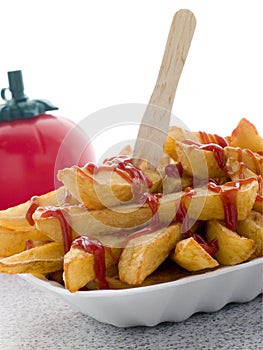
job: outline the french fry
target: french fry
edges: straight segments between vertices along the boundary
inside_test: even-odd
[[[225,172],[223,168],[223,162],[226,160],[224,159],[223,160],[221,168],[215,156],[215,153],[209,150],[200,149],[193,144],[188,144],[180,142],[177,142],[176,149],[177,156],[177,160],[182,164],[185,173],[196,178],[202,178],[200,179],[206,178],[223,177],[225,176]],[[222,157],[224,158],[223,151],[222,149]]]
[[[143,207],[139,209],[134,205],[130,205],[128,206],[124,206],[117,211],[109,209],[97,210],[93,210],[89,211],[83,207],[73,206],[62,209],[65,210],[69,219],[69,223],[72,229],[73,238],[80,235],[90,236],[89,235],[95,236],[102,233],[109,233],[116,232],[122,229],[130,229],[146,223],[151,219],[151,210],[147,207]],[[42,232],[44,233],[52,240],[60,242],[63,240],[60,221],[55,217],[48,217],[46,218],[42,216],[45,211],[50,209],[43,207],[37,209],[34,215],[34,219],[36,223],[36,227]]]
[[[83,250],[78,248],[71,248],[69,252],[65,254],[64,261],[64,268],[63,279],[66,287],[70,292],[74,292],[85,286],[88,283],[96,278],[96,275],[94,267],[94,255]],[[116,263],[111,254],[105,249],[105,263],[107,268]],[[112,254],[117,257],[121,254],[121,249],[113,249]]]
[[[230,146],[243,148],[244,149],[249,149],[254,152],[262,152],[263,150],[263,140],[261,136],[259,134],[255,126],[249,121],[245,118],[242,118],[239,122],[237,126],[233,131],[231,135]]]
[[[47,236],[46,236],[41,232],[35,229],[23,230],[17,230],[1,226],[0,227],[0,257],[7,257],[19,253],[26,249],[26,242],[29,240],[40,241],[44,241],[44,242],[49,240]]]
[[[262,244],[263,240],[263,228],[262,215],[259,213],[255,211],[251,211],[251,212],[248,217],[244,220],[238,222],[237,231],[240,235],[250,239],[254,240],[256,244],[256,248],[255,252],[251,255],[250,259],[261,256],[263,255],[263,248]]]
[[[192,132],[188,130],[175,126],[171,126],[170,125],[168,134],[164,148],[165,152],[167,152],[173,160],[178,161],[177,147],[177,142],[180,142],[185,140],[189,140],[202,144],[207,144],[211,143],[218,144],[222,146],[228,143],[227,139],[219,136],[215,134],[209,134],[205,132]]]
[[[170,258],[179,265],[189,271],[197,271],[210,268],[216,268],[219,264],[199,243],[195,241],[193,237],[192,237],[181,240],[177,243],[175,249],[173,253],[171,253]]]
[[[0,272],[3,273],[13,274],[26,273],[30,273],[45,274],[56,271],[60,270],[63,266],[64,249],[62,243],[52,242],[44,245],[33,248],[11,256],[6,258],[0,259]]]
[[[252,178],[257,178],[259,183],[262,182],[262,178],[249,169],[243,162],[240,162],[235,159],[231,158],[228,158],[226,166],[227,166],[227,169],[228,173],[232,180],[237,180],[240,178],[245,178],[243,179]],[[262,185],[259,185],[258,195],[257,196],[254,203],[253,208],[253,209],[262,214],[263,210],[263,192]]]
[[[26,202],[18,205],[4,210],[0,211],[0,225],[3,226],[16,229],[34,229],[32,225],[28,222],[26,218],[26,214],[28,210],[32,203],[30,199]],[[78,202],[72,196],[68,196],[68,190],[63,186],[58,189],[42,195],[38,196],[37,195],[37,199],[39,206],[55,206],[64,205],[67,200],[69,204],[75,204]]]
[[[193,141],[198,142],[200,141],[197,134],[185,129],[175,126],[171,126],[170,125],[168,134],[164,148],[165,152],[170,155],[171,158],[177,162],[178,158],[176,147],[177,143],[186,139],[189,139]]]
[[[122,204],[124,202],[130,201],[133,197],[132,184],[113,171],[100,170],[96,175],[90,173],[87,168],[81,168],[74,166],[72,167],[63,169],[58,172],[58,178],[81,203],[83,203],[86,208],[91,209],[102,209],[106,207],[110,208],[111,207]],[[158,172],[149,170],[145,170],[145,175],[151,180],[153,185],[150,189],[151,192],[155,192],[157,188],[161,185],[161,178]]]
[[[215,219],[220,220],[225,220],[225,214],[223,202],[220,193],[215,193],[211,191],[205,192],[207,191],[201,188],[196,190],[196,195],[193,196],[191,200],[191,206],[188,206],[186,200],[186,205],[188,209],[188,215],[192,218],[199,218],[199,220],[211,220]],[[241,185],[240,189],[237,191],[236,195],[235,208],[236,206],[238,220],[244,220],[249,214],[254,204],[257,194],[259,188],[257,179],[252,179],[252,181],[246,184]],[[236,186],[230,187],[226,184],[222,184],[224,185],[218,186],[223,190],[230,190]]]
[[[207,222],[207,239],[210,241],[217,238],[219,249],[215,256],[216,260],[223,265],[235,265],[243,262],[248,260],[256,250],[256,244],[254,240],[248,238],[242,237],[235,232],[228,229],[218,221],[212,220]]]
[[[138,237],[131,240],[129,242],[122,252],[118,266],[120,280],[129,284],[137,285],[142,283],[145,279],[148,276],[167,258],[171,250],[182,237],[181,229],[181,225],[177,224],[176,225],[172,225],[159,231]]]
[[[65,209],[72,228],[73,237],[80,235],[95,235],[99,233],[109,233],[116,232],[122,229],[131,229],[139,226],[148,224],[152,217],[152,212],[149,206],[145,205],[140,207],[134,203],[130,205],[122,206],[117,208],[89,211],[82,207],[76,206],[69,206]],[[185,199],[185,205],[188,210],[188,216],[194,220],[210,220],[214,219],[225,220],[225,212],[220,193],[213,192],[204,188],[197,188],[194,195]],[[254,204],[258,189],[258,183],[256,179],[249,183],[242,185],[236,196],[236,203],[238,220],[244,220],[249,214]],[[55,217],[43,217],[43,213],[49,208],[42,207],[37,209],[33,216],[36,224],[37,229],[54,241],[62,241],[62,232],[59,220]],[[182,192],[169,194],[160,199],[158,213],[159,218],[162,223],[170,223],[174,218],[181,198]],[[229,186],[222,185],[222,188],[232,189]]]

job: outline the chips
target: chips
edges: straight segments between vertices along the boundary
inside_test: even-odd
[[[196,273],[206,272],[224,265],[235,265],[262,256],[263,227],[262,222],[262,175],[263,171],[262,140],[254,125],[243,118],[230,136],[226,137],[200,132],[193,133],[174,126],[170,127],[161,162],[156,170],[147,170],[142,162],[140,170],[134,166],[130,157],[132,150],[128,145],[120,155],[107,160],[100,166],[90,163],[81,168],[75,166],[59,171],[58,177],[64,185],[55,191],[33,198],[27,202],[0,212],[0,273],[25,273],[42,274],[61,283],[71,292],[86,289],[126,288],[142,286],[169,281]]]

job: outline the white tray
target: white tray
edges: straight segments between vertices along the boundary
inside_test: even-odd
[[[223,267],[213,271],[198,275],[186,277],[176,281],[149,286],[136,288],[117,290],[107,290],[79,291],[75,293],[71,293],[55,282],[46,281],[31,275],[26,274],[21,276],[28,281],[37,287],[43,290],[54,293],[64,299],[81,312],[88,315],[101,322],[108,323],[119,327],[140,326],[138,325],[153,326],[166,321],[178,322],[186,319],[197,312],[212,312],[220,309],[230,302],[237,302],[241,303],[250,301],[262,292],[262,276],[263,258],[258,258],[253,260],[239,265],[228,267]]]

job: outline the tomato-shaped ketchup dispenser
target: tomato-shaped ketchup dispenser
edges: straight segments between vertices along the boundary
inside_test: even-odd
[[[67,119],[54,116],[45,112],[57,109],[59,109],[46,100],[29,100],[24,93],[23,79],[21,71],[8,72],[9,89],[1,89],[1,97],[7,102],[0,106],[0,209],[4,209],[26,201],[35,195],[40,195],[51,191],[57,187],[56,180],[56,176],[57,170],[76,164],[82,166],[87,162],[94,160],[94,154],[87,136],[84,131],[72,121]],[[12,98],[7,101],[6,96],[6,90],[10,90]]]

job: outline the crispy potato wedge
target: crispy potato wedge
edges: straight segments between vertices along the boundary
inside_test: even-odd
[[[30,199],[29,201],[7,209],[0,211],[0,225],[3,226],[12,228],[17,229],[34,229],[26,219],[26,214],[32,203]],[[63,186],[58,189],[43,195],[38,196],[38,200],[39,206],[60,206],[66,204],[78,204],[77,200],[69,194],[68,190]]]
[[[255,211],[251,211],[251,212],[248,217],[244,220],[238,222],[237,231],[240,235],[250,239],[254,240],[257,246],[255,252],[251,255],[250,259],[257,257],[259,257],[263,255],[263,248],[262,244],[263,240],[263,222],[262,215],[259,213]]]
[[[106,207],[109,208],[123,203],[132,200],[133,196],[132,189],[132,184],[127,181],[115,172],[102,170],[95,175],[89,172],[87,168],[80,168],[76,166],[71,167],[58,171],[58,178],[81,203],[83,203],[86,208],[91,209],[102,209]],[[157,188],[161,186],[161,177],[157,171],[145,170],[144,172],[147,177],[154,183],[150,189],[151,192],[155,192]]]
[[[184,141],[182,140],[188,139],[197,142],[199,142],[198,134],[192,132],[188,130],[186,130],[176,126],[171,126],[170,125],[168,134],[165,145],[164,146],[164,150],[173,160],[177,161],[178,157],[176,148],[177,142]]]
[[[73,237],[80,235],[96,235],[100,233],[109,233],[116,232],[122,229],[129,229],[139,227],[137,226],[148,224],[152,217],[152,212],[148,205],[140,206],[133,204],[129,204],[117,208],[89,211],[83,207],[75,206],[69,206],[65,209],[69,218],[72,229]],[[224,220],[225,214],[220,194],[200,187],[195,189],[195,196],[184,199],[185,205],[188,210],[188,215],[194,220],[211,220],[213,219]],[[247,184],[242,185],[236,196],[236,203],[238,220],[244,220],[249,214],[254,204],[258,189],[258,182],[255,180]],[[59,220],[55,217],[43,217],[42,214],[50,208],[41,207],[37,209],[33,216],[36,224],[37,229],[54,241],[62,241],[62,232]],[[158,213],[160,221],[167,224],[171,223],[175,216],[181,198],[182,192],[165,195],[160,199]]]
[[[170,126],[168,134],[164,148],[165,152],[169,154],[172,159],[176,161],[178,160],[178,156],[176,147],[177,143],[183,141],[187,139],[202,144],[207,144],[212,143],[221,145],[229,143],[226,139],[215,134],[210,134],[203,132],[197,131],[199,132],[192,132],[188,130],[186,130],[176,126]]]
[[[215,193],[205,189],[199,188],[201,189],[196,189],[196,194],[192,197],[190,206],[188,206],[186,200],[186,205],[188,209],[188,215],[192,218],[199,218],[199,220],[210,220],[214,219],[221,220],[225,220],[225,216],[223,202],[220,196],[220,193]],[[241,185],[241,188],[237,191],[236,198],[236,205],[238,220],[244,220],[249,214],[254,204],[257,194],[259,188],[257,179],[251,179],[253,180],[249,183]],[[224,190],[231,190],[231,187],[226,184],[219,186]]]
[[[172,248],[174,248],[176,243],[182,238],[181,228],[181,224],[175,224],[161,230],[145,235],[140,236],[130,240],[122,252],[118,266],[119,276],[120,280],[128,284],[137,285],[142,283],[145,279],[148,276],[167,258]]]
[[[243,262],[248,260],[256,250],[256,244],[254,240],[248,238],[242,237],[235,232],[228,229],[222,224],[219,221],[213,220],[207,222],[207,238],[209,242],[214,239],[218,240],[219,249],[215,256],[216,260],[223,265],[235,265]]]
[[[225,176],[225,172],[223,168],[222,169],[223,165],[220,167],[215,155],[215,153],[209,150],[204,150],[197,147],[193,144],[190,145],[182,142],[177,142],[176,149],[177,155],[177,159],[182,165],[185,173],[196,178],[208,178],[221,177]],[[222,156],[224,159],[224,153],[222,148]]]
[[[23,230],[17,230],[1,226],[0,227],[0,257],[7,257],[16,254],[25,250],[26,248],[26,242],[29,240],[39,241],[44,242],[49,240],[47,236],[46,236],[41,232],[35,229]]]
[[[64,252],[63,244],[56,242],[52,242],[44,245],[33,248],[11,256],[6,258],[0,259],[0,272],[3,273],[15,274],[24,273],[30,273],[45,274],[56,271],[61,270],[63,266],[63,262]]]
[[[94,262],[94,255],[87,253],[81,249],[71,248],[69,252],[65,254],[64,259],[64,263],[63,270],[64,268],[63,279],[66,287],[70,292],[74,292],[85,286],[89,282],[95,279]]]
[[[170,258],[179,265],[189,271],[197,271],[205,269],[217,267],[219,264],[199,243],[195,241],[193,237],[181,240],[177,243],[174,251],[170,254]]]
[[[82,288],[88,283],[96,278],[96,275],[94,267],[94,255],[87,252],[81,249],[72,247],[69,252],[66,253],[64,259],[64,268],[63,279],[66,287],[70,292],[74,292]],[[112,265],[116,264],[116,262],[108,250],[105,250],[105,260],[106,268],[108,268]],[[113,253],[115,257],[119,257],[122,249],[112,249],[112,253]]]
[[[137,205],[128,205],[120,208],[116,211],[110,209],[94,210],[89,211],[83,207],[73,206],[62,209],[66,210],[72,230],[73,238],[80,235],[93,236],[97,237],[97,234],[117,232],[122,229],[131,229],[149,222],[151,218],[151,210],[147,207],[143,207],[139,209]],[[62,233],[60,221],[55,217],[50,217],[46,218],[41,215],[50,208],[41,207],[37,209],[34,215],[34,219],[39,230],[47,235],[52,240],[62,242]]]
[[[243,179],[252,178],[257,178],[259,183],[259,186],[258,194],[255,200],[253,207],[253,209],[262,214],[263,210],[263,188],[261,184],[262,180],[261,176],[258,176],[252,171],[242,162],[237,161],[237,160],[232,158],[228,158],[226,166],[227,166],[227,169],[228,173],[232,180],[237,180],[240,178],[245,178]]]
[[[235,159],[240,162],[242,162],[252,171],[256,174],[262,176],[263,174],[263,156],[257,153],[253,152],[249,149],[243,149],[238,147],[234,147],[228,146],[224,148],[224,151],[226,158],[231,158]]]
[[[242,118],[239,122],[237,126],[232,132],[231,137],[230,146],[243,148],[244,149],[249,149],[254,152],[262,152],[263,150],[263,140],[261,136],[259,134],[255,126],[249,121],[245,118]]]

